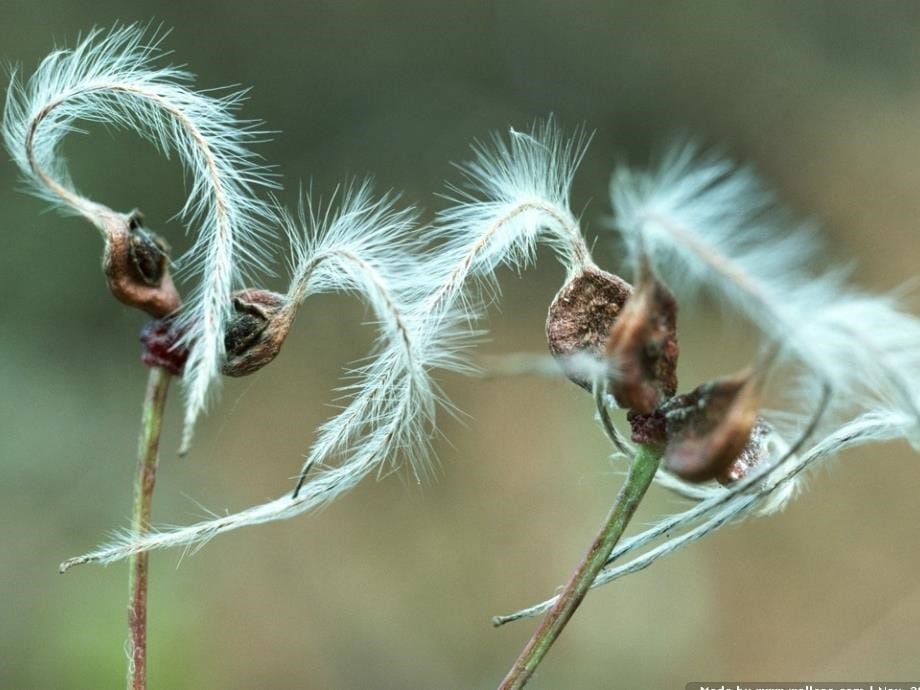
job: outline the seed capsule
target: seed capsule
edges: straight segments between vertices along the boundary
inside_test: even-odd
[[[127,216],[118,216],[124,221],[123,229],[108,233],[103,261],[103,267],[109,289],[118,300],[130,306],[141,309],[158,318],[167,316],[178,310],[181,300],[171,277],[168,266],[169,246],[163,239],[143,227],[143,216],[136,211]]]
[[[753,428],[758,417],[759,395],[753,379],[748,373],[718,379],[703,384],[690,393],[674,397],[660,408],[665,417],[667,439],[664,454],[664,464],[675,474],[688,481],[700,482],[724,476],[750,443]]]
[[[271,362],[278,354],[289,330],[294,314],[292,305],[284,295],[264,290],[246,289],[232,295],[234,314],[226,327],[224,340],[226,359],[222,367],[222,374],[235,377],[251,374]]]
[[[620,406],[642,415],[651,415],[662,401],[672,397],[677,391],[677,366],[679,351],[677,335],[677,303],[669,289],[647,269],[638,286],[629,298],[611,329],[607,343],[607,354],[617,366],[617,375],[610,383],[610,389]]]
[[[567,363],[567,358],[580,353],[586,353],[599,359],[604,359],[610,330],[633,290],[627,282],[615,275],[594,268],[586,270],[569,281],[560,289],[549,308],[546,326],[546,333],[550,352],[561,361],[563,369],[572,382],[590,391],[593,383],[581,372]]]

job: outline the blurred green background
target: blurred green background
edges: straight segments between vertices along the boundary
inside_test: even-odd
[[[4,0],[0,25],[0,57],[30,73],[43,55],[94,26],[151,20],[173,30],[164,45],[209,88],[235,83],[254,87],[243,116],[263,119],[279,134],[258,149],[285,177],[281,201],[293,206],[300,183],[326,194],[350,175],[370,174],[433,213],[445,203],[436,196],[473,139],[553,113],[568,127],[584,123],[597,133],[573,187],[601,266],[618,266],[613,245],[602,230],[608,174],[615,160],[641,160],[675,133],[690,132],[755,165],[795,209],[823,221],[829,260],[857,259],[854,276],[873,289],[888,290],[915,276],[920,255],[920,3],[744,2],[650,3],[595,1],[401,2],[84,2]],[[566,382],[520,378],[482,381],[444,375],[442,385],[468,418],[443,418],[439,481],[423,488],[393,476],[365,484],[322,513],[222,536],[192,557],[164,551],[153,556],[150,622],[150,688],[489,688],[495,686],[535,626],[532,620],[494,631],[488,619],[544,597],[565,580],[590,541],[619,486],[619,467],[610,462],[587,396]],[[143,319],[112,301],[100,276],[100,239],[84,221],[45,212],[44,204],[19,192],[16,168],[4,155],[0,185],[5,230],[0,266],[0,688],[93,689],[123,686],[127,575],[124,564],[57,574],[57,564],[128,524],[136,435],[145,379],[136,338]],[[589,597],[539,672],[536,688],[680,688],[693,679],[916,679],[920,596],[917,515],[920,468],[903,444],[852,452],[811,478],[811,489],[781,515],[737,525]],[[278,361],[254,378],[226,382],[188,460],[177,459],[180,397],[172,391],[154,514],[158,523],[185,524],[209,510],[236,510],[288,490],[317,425],[328,416],[341,366],[365,353],[372,336],[360,303],[333,295],[310,302]],[[85,192],[117,209],[140,208],[177,249],[189,246],[173,216],[185,199],[181,169],[129,133],[96,127],[65,142],[75,179]],[[535,270],[500,275],[504,298],[489,314],[487,352],[542,352],[545,309],[562,280],[562,270],[543,252]],[[683,311],[683,387],[744,362],[746,334],[709,313]],[[656,488],[639,517],[640,523],[681,504]]]

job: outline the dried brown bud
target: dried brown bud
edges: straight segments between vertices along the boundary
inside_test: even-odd
[[[677,392],[677,365],[679,350],[677,335],[677,303],[669,289],[650,272],[646,271],[639,285],[628,300],[610,331],[606,352],[618,366],[618,376],[610,383],[610,389],[621,406],[644,415],[650,415],[662,401],[671,397]]]
[[[293,305],[286,296],[265,290],[249,289],[236,292],[232,297],[234,313],[226,328],[224,340],[226,359],[222,367],[222,374],[235,377],[247,375],[256,371],[272,361],[278,354],[290,328],[294,313]]]
[[[674,397],[660,408],[666,420],[667,442],[664,454],[665,465],[678,476],[689,481],[706,481],[723,475],[739,457],[749,443],[759,408],[759,392],[754,380],[747,372],[733,377],[721,378],[703,384],[690,393]]]
[[[571,279],[560,289],[549,308],[546,331],[550,352],[562,361],[562,365],[567,375],[573,382],[590,391],[593,383],[584,374],[567,365],[566,358],[583,352],[598,358],[604,358],[609,332],[632,291],[632,287],[620,277],[592,267]]]
[[[178,310],[181,301],[168,269],[169,247],[163,239],[143,227],[143,216],[136,211],[124,217],[124,228],[108,233],[103,261],[103,267],[110,291],[120,302],[141,309],[155,317],[164,317]]]
[[[149,367],[162,367],[170,373],[177,376],[181,375],[189,353],[188,347],[179,344],[184,334],[176,325],[176,318],[165,318],[149,321],[143,328],[139,337],[144,347],[142,358],[143,363]]]

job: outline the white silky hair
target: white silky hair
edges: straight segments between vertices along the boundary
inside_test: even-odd
[[[191,90],[192,74],[180,68],[161,64],[163,34],[150,34],[135,24],[107,31],[93,30],[71,50],[57,50],[46,57],[28,81],[23,83],[14,72],[8,92],[2,127],[3,140],[33,192],[63,212],[82,215],[103,231],[115,212],[82,196],[75,188],[60,148],[65,135],[78,131],[79,121],[104,123],[133,131],[152,142],[163,155],[177,154],[186,171],[189,195],[179,214],[187,228],[195,228],[195,245],[176,262],[184,274],[200,277],[180,315],[190,353],[185,369],[185,427],[182,446],[187,451],[197,418],[205,410],[218,375],[223,353],[224,327],[229,315],[231,290],[255,269],[262,269],[270,245],[267,225],[273,217],[270,206],[256,196],[259,188],[276,187],[271,169],[247,148],[264,137],[256,122],[239,120],[235,115],[245,96],[244,90],[219,95]]]
[[[300,302],[312,295],[330,292],[353,292],[364,296],[381,331],[369,362],[352,372],[354,397],[349,406],[320,429],[319,438],[307,457],[305,466],[312,466],[351,448],[378,449],[358,454],[383,461],[397,451],[404,455],[417,479],[424,479],[429,473],[430,448],[427,439],[434,425],[437,402],[441,398],[428,373],[437,364],[451,369],[461,365],[451,357],[461,349],[461,340],[455,338],[456,332],[448,328],[437,333],[429,332],[427,315],[419,308],[425,292],[418,242],[412,235],[417,226],[414,208],[397,209],[392,194],[374,200],[369,181],[346,189],[338,210],[301,204],[301,241],[295,242],[293,279],[287,298]]]
[[[345,409],[322,425],[303,465],[313,472],[296,497],[289,493],[270,502],[196,524],[144,534],[122,533],[111,543],[65,564],[115,561],[137,552],[173,546],[199,547],[220,533],[243,527],[290,518],[328,504],[369,475],[384,472],[404,459],[419,482],[431,474],[432,451],[429,445],[438,406],[449,406],[430,376],[433,369],[465,370],[469,331],[457,325],[458,316],[443,314],[434,331],[428,313],[422,308],[427,269],[418,259],[414,209],[397,209],[393,195],[374,198],[369,182],[346,187],[338,206],[303,204],[297,221],[286,215],[286,226],[293,239],[292,282],[287,296],[292,309],[316,293],[349,292],[363,296],[381,333],[367,362],[351,371],[352,383],[343,390],[353,394]]]
[[[894,296],[866,294],[850,286],[846,271],[838,269],[817,273],[821,250],[813,225],[799,222],[779,205],[751,171],[717,155],[703,152],[691,142],[671,147],[650,172],[620,166],[613,175],[610,188],[615,224],[633,264],[644,251],[670,287],[685,302],[704,289],[747,316],[783,353],[806,365],[806,374],[799,383],[800,390],[809,393],[805,402],[813,406],[824,383],[832,387],[831,411],[869,410],[891,404],[918,421],[909,433],[913,444],[920,449],[920,319],[900,309]]]
[[[494,271],[502,264],[521,269],[532,263],[537,244],[541,240],[550,245],[570,276],[594,265],[577,217],[572,212],[569,199],[572,180],[590,140],[582,130],[569,137],[565,136],[553,118],[534,124],[528,133],[510,129],[507,139],[494,135],[490,144],[474,144],[472,161],[456,165],[464,179],[463,185],[451,185],[445,197],[454,204],[439,214],[429,238],[438,245],[425,259],[437,281],[427,303],[434,312],[442,310],[449,314],[456,308],[465,309],[472,320],[478,311],[475,284],[494,290]]]
[[[606,381],[615,380],[620,377],[620,371],[613,359],[601,359],[586,351],[576,351],[569,355],[559,356],[543,354],[520,353],[479,357],[480,372],[476,372],[483,378],[522,376],[532,376],[544,378],[558,378],[575,376],[587,381],[599,380]]]

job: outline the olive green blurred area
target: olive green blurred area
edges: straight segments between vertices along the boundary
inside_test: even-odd
[[[137,21],[172,29],[163,45],[208,88],[237,84],[253,88],[242,114],[278,131],[257,149],[281,174],[280,202],[294,207],[301,186],[327,198],[342,181],[369,175],[430,216],[448,203],[439,197],[474,141],[553,113],[569,130],[582,124],[596,133],[572,190],[600,265],[620,266],[605,219],[608,176],[617,161],[640,162],[677,135],[688,133],[756,167],[793,209],[822,223],[828,262],[853,261],[853,279],[874,290],[891,290],[916,277],[920,248],[920,7],[917,3],[508,1],[491,2],[77,2],[5,0],[0,25],[0,57],[30,75],[43,55],[92,28]],[[151,689],[494,688],[536,625],[532,620],[493,630],[489,619],[543,598],[564,582],[589,544],[618,488],[623,471],[595,424],[589,396],[562,379],[439,377],[462,416],[441,415],[437,482],[419,486],[404,472],[370,480],[321,513],[222,535],[193,555],[160,551],[152,557],[149,645]],[[87,550],[128,524],[136,440],[145,378],[136,337],[144,319],[110,299],[100,271],[101,240],[84,220],[61,217],[22,191],[15,165],[4,155],[0,170],[0,203],[4,219],[0,283],[0,688],[74,690],[122,687],[125,673],[127,570],[123,563],[56,573],[59,561]],[[682,688],[689,680],[916,680],[920,675],[916,646],[920,607],[918,507],[920,464],[904,443],[851,451],[811,476],[806,490],[784,513],[731,526],[641,573],[591,593],[533,681],[533,688]],[[319,424],[334,413],[343,366],[365,355],[373,337],[364,307],[352,297],[330,295],[307,303],[278,361],[252,378],[225,382],[188,458],[177,458],[182,390],[171,391],[153,516],[163,526],[249,506],[287,491]],[[191,243],[175,216],[187,193],[182,169],[131,133],[92,126],[64,143],[74,180],[86,194],[117,209],[139,208],[180,253]],[[483,353],[543,352],[546,307],[563,279],[563,270],[543,251],[534,270],[499,273],[504,296],[489,312]],[[685,309],[681,315],[683,388],[745,364],[751,335],[713,311]],[[683,503],[655,488],[638,516],[639,526]],[[284,244],[276,252],[280,274],[266,284],[284,285]]]

